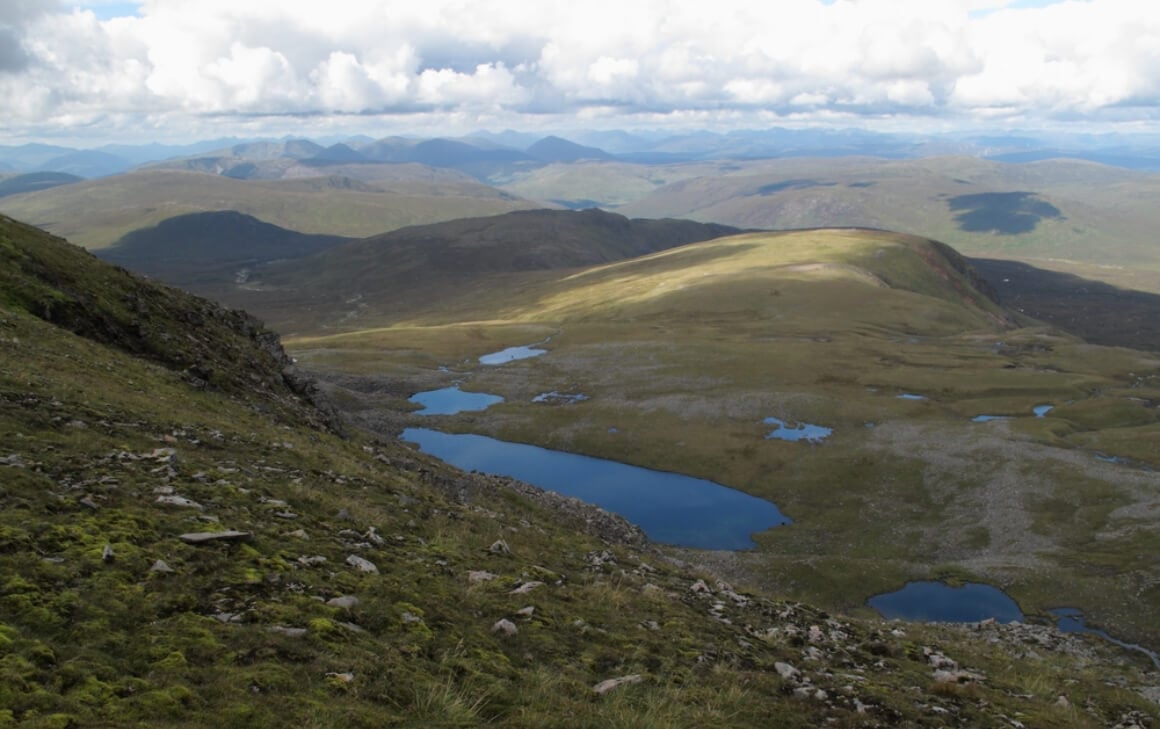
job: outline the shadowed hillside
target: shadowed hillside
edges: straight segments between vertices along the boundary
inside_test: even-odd
[[[497,284],[492,278],[526,271],[530,280],[549,279],[553,271],[614,261],[737,232],[731,227],[676,220],[633,220],[598,210],[576,211],[536,210],[407,228],[334,248],[311,257],[263,266],[242,286],[205,286],[199,292],[261,313],[266,318],[299,333],[317,326],[350,326],[382,316],[393,317],[424,311],[445,297],[468,304],[471,295]]]
[[[1095,344],[1160,351],[1160,295],[1121,288],[1075,275],[1046,270],[1017,261],[973,258],[971,263],[997,292],[1005,306],[1058,327]]]
[[[231,211],[217,211],[176,216],[151,227],[129,233],[111,247],[99,250],[98,255],[102,259],[177,286],[194,287],[200,282],[236,278],[239,269],[274,260],[302,257],[351,241],[337,236],[307,235],[263,222],[254,217]]]
[[[0,197],[5,197],[13,195],[42,190],[82,181],[84,178],[71,174],[55,172],[34,172],[6,177],[0,180]]]

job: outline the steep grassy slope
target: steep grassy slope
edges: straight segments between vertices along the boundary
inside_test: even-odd
[[[0,199],[0,211],[63,236],[89,248],[107,247],[131,231],[150,226],[177,215],[195,212],[231,210],[251,215],[267,222],[304,233],[362,237],[410,225],[538,207],[531,203],[474,182],[446,182],[439,180],[364,182],[342,176],[270,181],[246,181],[202,173],[162,170],[136,172]]]
[[[1160,644],[1158,543],[1160,358],[1146,352],[1094,346],[998,307],[956,253],[928,240],[878,231],[820,230],[788,233],[751,233],[675,248],[637,259],[582,270],[482,277],[487,286],[426,287],[423,305],[360,333],[291,341],[292,350],[313,369],[330,371],[354,403],[384,388],[399,395],[464,382],[464,389],[503,395],[505,402],[482,413],[443,418],[439,427],[485,434],[709,478],[776,502],[795,524],[759,535],[757,552],[722,556],[720,567],[831,609],[862,611],[865,599],[911,579],[955,575],[1002,585],[1033,615],[1061,606],[1080,607],[1096,623],[1154,646]],[[767,417],[830,426],[835,434],[818,445],[768,440]],[[425,422],[397,398],[367,404],[366,420],[388,429]],[[478,365],[479,354],[547,339],[548,356],[497,368]],[[588,400],[555,407],[534,401],[537,394],[584,393]],[[391,290],[395,297],[412,297],[401,282]],[[1040,404],[1054,406],[1043,418],[1031,413]],[[979,414],[1003,419],[973,423]]]
[[[28,727],[135,726],[634,726],[1009,726],[1011,716],[1030,727],[1094,727],[1155,716],[1155,706],[1139,694],[1148,676],[1102,644],[1058,636],[1043,628],[984,626],[971,630],[863,622],[733,589],[704,572],[677,565],[638,542],[630,529],[605,515],[496,479],[460,474],[390,441],[343,440],[321,425],[324,416],[287,388],[278,344],[240,314],[136,280],[49,236],[2,218],[0,238],[0,559],[0,723]],[[207,386],[184,375],[188,360],[221,374]],[[626,681],[603,694],[593,688],[618,677]]]

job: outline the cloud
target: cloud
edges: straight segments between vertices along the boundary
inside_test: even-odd
[[[497,0],[428,0],[418,3],[379,0],[143,0],[134,16],[102,20],[93,11],[97,0],[75,9],[58,3],[5,0],[0,12],[0,91],[11,103],[0,133],[11,138],[33,129],[65,131],[79,124],[99,126],[105,118],[153,129],[158,123],[194,125],[244,120],[354,115],[436,115],[465,124],[500,119],[518,127],[521,116],[600,119],[615,117],[685,120],[913,118],[971,122],[999,119],[1022,123],[1055,119],[1154,119],[1160,102],[1160,3],[1118,0],[781,0],[777,2],[667,0],[541,0],[532,4]]]
[[[0,73],[8,73],[21,71],[27,68],[32,58],[24,47],[25,27],[43,15],[58,11],[60,6],[58,0],[6,0],[0,7]]]

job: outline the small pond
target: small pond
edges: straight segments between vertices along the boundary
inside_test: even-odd
[[[590,399],[582,393],[562,393],[555,391],[538,394],[532,400],[533,403],[568,404],[584,401]]]
[[[976,622],[992,618],[1000,622],[1024,622],[1024,617],[1016,602],[999,589],[984,584],[970,583],[955,587],[936,581],[912,581],[898,591],[874,596],[868,601],[868,605],[878,611],[883,617],[926,622]]]
[[[765,435],[766,439],[775,439],[794,442],[803,441],[816,444],[824,440],[832,434],[833,428],[805,423],[796,423],[793,427],[789,426],[783,421],[774,417],[768,417],[762,422],[767,425],[775,425],[779,427]]]
[[[972,418],[972,422],[980,422],[978,423],[986,422],[1007,420],[1011,419],[1010,416],[986,415],[979,415]]]
[[[482,411],[495,404],[503,402],[504,398],[500,396],[483,393],[462,392],[457,385],[451,387],[418,393],[408,400],[423,405],[423,409],[415,412],[420,415],[433,415],[454,414],[467,411]]]
[[[479,357],[479,363],[486,365],[502,365],[513,361],[537,357],[547,353],[547,350],[535,347],[535,345],[524,345],[522,346],[510,347],[506,349]]]
[[[896,399],[908,400],[915,401],[923,401],[928,399],[927,396],[922,395],[913,393],[904,393],[897,396],[896,395]]]
[[[656,471],[597,458],[497,440],[480,435],[443,433],[429,429],[407,428],[401,438],[418,444],[422,450],[462,469],[508,476],[562,494],[594,503],[639,525],[653,541],[703,549],[742,550],[755,547],[751,534],[791,522],[772,503],[710,481],[673,473]]]
[[[1033,408],[1033,412],[1036,418],[1044,418],[1048,413],[1054,409],[1054,406],[1050,405],[1040,405]]]
[[[1065,633],[1082,633],[1095,635],[1126,649],[1142,653],[1151,659],[1156,668],[1160,670],[1160,655],[1153,651],[1137,644],[1127,643],[1113,637],[1103,630],[1087,627],[1081,610],[1073,608],[1057,608],[1049,611],[1056,619],[1056,626],[1059,631]]]

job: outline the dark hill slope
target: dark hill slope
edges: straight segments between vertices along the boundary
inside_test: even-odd
[[[579,267],[620,260],[680,245],[728,235],[739,231],[729,226],[674,220],[631,220],[622,216],[594,209],[583,211],[533,210],[480,218],[469,218],[430,225],[410,227],[346,245],[321,255],[316,261],[302,262],[304,269],[321,265],[342,267],[358,260],[360,269],[370,263],[377,274],[388,267],[395,272],[507,272]]]
[[[1140,671],[1095,644],[1032,627],[981,626],[973,631],[853,620],[729,587],[710,574],[674,564],[640,542],[616,519],[505,481],[456,472],[395,442],[347,441],[311,424],[320,415],[303,402],[275,413],[256,406],[278,391],[276,340],[213,305],[135,278],[37,231],[4,219],[0,225],[0,724],[34,727],[129,726],[575,727],[608,726],[1009,726],[1012,715],[1028,726],[1097,727],[1155,716],[1155,707],[1132,690],[1144,680]],[[200,358],[221,368],[216,391],[199,388],[174,367]]]
[[[0,197],[47,189],[71,183],[83,181],[83,177],[71,174],[59,172],[33,172],[10,177],[0,180]]]
[[[102,259],[175,285],[188,287],[207,277],[216,278],[233,273],[238,267],[249,266],[273,260],[297,258],[318,252],[352,240],[344,237],[301,233],[264,222],[252,216],[234,211],[217,211],[182,215],[161,222],[154,226],[129,233],[113,246],[99,251],[97,255]]]
[[[548,136],[534,143],[526,149],[527,154],[545,163],[570,163],[582,160],[595,160],[608,161],[616,158],[599,148],[583,146],[557,136]]]
[[[433,300],[446,295],[461,296],[493,285],[492,278],[516,273],[543,274],[621,260],[698,241],[706,240],[738,232],[727,226],[675,220],[633,220],[598,210],[575,211],[535,210],[411,227],[333,248],[313,256],[264,266],[242,287],[230,285],[199,288],[198,292],[259,313],[266,319],[296,332],[337,325],[354,325],[352,310],[360,320],[388,312],[391,316],[427,308]]]

